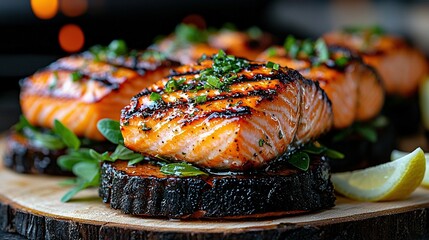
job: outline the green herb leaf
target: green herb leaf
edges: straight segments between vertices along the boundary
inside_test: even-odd
[[[275,48],[273,47],[271,47],[267,49],[266,52],[268,57],[273,57],[277,55],[277,52]]]
[[[103,136],[111,142],[115,144],[123,144],[124,140],[122,134],[120,130],[120,123],[117,121],[110,119],[103,119],[99,121],[98,120],[97,127],[98,129]]]
[[[113,153],[110,155],[111,159],[116,160],[118,159],[123,160],[132,160],[138,158],[140,158],[142,155],[131,150],[122,145],[118,145]]]
[[[298,54],[299,50],[300,49],[298,44],[297,43],[296,39],[291,35],[289,35],[286,39],[284,45],[284,47],[286,51],[292,58],[296,58]]]
[[[151,101],[156,101],[154,102],[160,101],[162,100],[162,96],[158,93],[154,92],[151,92],[150,97],[149,97]]]
[[[346,156],[344,154],[334,150],[330,149],[326,149],[325,153],[327,157],[331,158],[332,159],[342,159]]]
[[[207,95],[201,95],[194,98],[195,103],[199,104],[203,103],[207,101]]]
[[[126,55],[128,51],[128,50],[127,46],[124,40],[118,39],[117,40],[113,40],[108,46],[108,50],[112,53],[117,56]]]
[[[64,142],[57,136],[45,133],[35,132],[33,132],[33,136],[34,142],[35,145],[45,147],[51,150],[57,150],[65,148],[66,144],[65,146]]]
[[[200,30],[195,26],[190,24],[184,24],[182,23],[177,26],[175,30],[175,35],[180,44],[187,43],[198,43],[207,42],[208,35],[206,31]]]
[[[97,161],[96,163],[92,162],[79,162],[73,166],[72,171],[78,178],[83,180],[91,185],[94,184],[99,183],[100,171],[100,165]]]
[[[250,27],[247,31],[247,35],[248,33],[249,38],[255,40],[261,38],[263,34],[262,30],[259,27],[254,26]]]
[[[346,66],[349,61],[349,58],[345,57],[346,56],[342,56],[336,59],[335,60],[335,65],[340,66],[338,67],[342,67]]]
[[[186,177],[203,175],[207,175],[208,174],[195,167],[189,164],[185,163],[169,163],[171,164],[166,164],[160,168],[161,172],[168,175],[173,175],[182,177]]]
[[[267,68],[271,68],[275,70],[278,70],[280,66],[278,65],[280,64],[275,63],[268,61],[270,62],[267,62],[266,66]]]
[[[144,160],[144,157],[140,155],[139,157],[135,158],[132,159],[128,161],[128,166],[131,166],[136,164]]]
[[[25,128],[29,129],[33,131],[36,131],[36,128],[30,124],[28,120],[26,119],[24,115],[21,115],[19,119],[19,122],[16,124],[14,126],[15,131],[20,132],[22,132]]]
[[[218,77],[212,76],[207,76],[207,82],[211,88],[220,89],[222,87],[222,83]]]
[[[310,154],[318,155],[324,153],[327,149],[326,147],[322,146],[319,147],[314,145],[313,143],[309,143],[311,144],[307,144],[302,150],[303,151]]]
[[[70,201],[77,193],[83,190],[87,187],[85,183],[80,183],[70,190],[61,198],[61,202],[65,203],[66,202]]]
[[[80,143],[81,144],[79,139],[71,130],[64,126],[61,122],[56,119],[55,118],[53,131],[58,135],[65,144],[68,147],[76,150],[80,147]]]
[[[325,61],[329,60],[329,53],[328,49],[324,40],[320,38],[321,39],[316,40],[315,45],[315,50],[317,54],[318,58],[318,62],[321,63],[325,62]]]
[[[75,82],[79,81],[82,77],[83,76],[81,72],[77,71],[75,71],[71,73],[71,78],[73,82]]]
[[[377,132],[374,128],[366,126],[359,126],[354,130],[361,136],[367,140],[373,143],[375,143],[377,140]]]
[[[302,171],[307,171],[309,167],[310,162],[310,158],[308,154],[304,152],[296,152],[289,157],[288,162],[292,165],[299,169],[304,170]]]
[[[259,139],[258,143],[259,147],[263,147],[263,146],[265,142],[263,139]]]

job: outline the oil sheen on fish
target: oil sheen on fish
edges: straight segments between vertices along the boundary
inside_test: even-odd
[[[44,69],[22,80],[21,85],[22,89],[20,99],[23,114],[33,126],[52,128],[55,119],[57,119],[79,136],[99,141],[104,139],[95,126],[100,119],[107,118],[119,120],[121,108],[129,103],[130,98],[143,89],[169,73],[171,62],[162,60],[155,60],[150,57],[146,60],[128,57],[118,57],[111,61],[107,59],[94,59],[91,54],[85,53],[60,59]]]
[[[198,64],[179,67],[171,76],[163,79],[134,97],[129,105],[122,110],[121,121],[121,130],[127,147],[144,155],[164,158],[176,161],[183,161],[207,168],[238,170],[254,169],[261,167],[285,152],[312,140],[329,130],[333,121],[331,104],[327,96],[317,83],[303,78],[297,71],[287,68],[272,69],[261,63],[251,62],[238,71],[225,73],[217,79],[203,76],[214,69],[221,69],[217,62],[207,58]]]

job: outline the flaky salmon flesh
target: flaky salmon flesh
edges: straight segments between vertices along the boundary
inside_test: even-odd
[[[404,97],[408,97],[416,93],[419,85],[429,73],[428,64],[423,53],[417,49],[408,45],[404,39],[389,35],[371,35],[360,33],[349,33],[342,31],[336,31],[325,34],[323,37],[328,44],[348,47],[362,56],[364,62],[372,66],[378,71],[385,86],[387,94],[392,95],[398,95]]]
[[[97,128],[97,123],[100,119],[107,118],[119,120],[121,109],[128,104],[130,98],[162,77],[168,74],[170,67],[169,63],[157,63],[151,60],[147,61],[135,61],[132,67],[129,58],[117,58],[115,64],[102,61],[97,61],[88,54],[81,54],[60,59],[46,68],[23,80],[20,98],[20,102],[23,114],[32,125],[45,128],[52,128],[55,119],[60,121],[78,136],[96,140],[105,140]]]
[[[375,117],[379,114],[384,103],[384,88],[375,71],[356,57],[350,59],[345,67],[339,68],[332,67],[322,64],[313,66],[309,58],[291,58],[285,51],[283,47],[278,46],[271,49],[275,49],[276,55],[270,56],[266,51],[258,57],[257,60],[265,61],[269,61],[298,70],[303,76],[319,83],[320,87],[325,91],[332,103],[332,107],[334,116],[334,127],[338,129],[344,128],[351,125],[356,121],[364,121],[369,120]],[[348,51],[344,49],[333,49],[332,52],[337,51]]]
[[[166,89],[171,80],[186,86],[205,84],[198,79],[204,71],[213,66],[213,60],[207,59],[195,65],[186,65],[178,68],[174,74],[161,80],[132,99],[130,104],[122,110],[121,121],[121,129],[126,147],[147,156],[157,157],[186,162],[205,168],[239,170],[255,169],[263,166],[280,155],[312,140],[329,130],[333,123],[333,117],[330,100],[316,82],[305,79],[297,71],[283,67],[277,70],[269,68],[263,63],[252,62],[240,71],[224,90],[216,88],[197,88],[193,90],[175,89]],[[221,77],[220,82],[226,84],[226,77]]]

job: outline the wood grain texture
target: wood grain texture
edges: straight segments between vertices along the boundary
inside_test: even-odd
[[[408,239],[429,238],[429,189],[420,188],[407,200],[391,202],[372,203],[358,202],[338,197],[335,208],[306,215],[261,220],[235,221],[178,221],[150,218],[142,218],[126,215],[111,209],[98,198],[97,189],[88,189],[78,194],[75,200],[68,203],[62,203],[58,200],[69,189],[59,186],[58,182],[66,178],[47,176],[18,174],[1,166],[0,171],[0,231],[16,232],[30,239],[287,239],[334,239]]]

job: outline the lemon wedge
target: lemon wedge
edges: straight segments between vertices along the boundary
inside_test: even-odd
[[[426,169],[425,174],[423,180],[421,184],[424,187],[429,188],[429,153],[425,153],[426,165]],[[391,161],[396,160],[408,154],[408,152],[405,152],[397,150],[393,150],[391,154]]]
[[[386,163],[365,169],[348,172],[338,173],[332,174],[331,178],[336,191],[347,197],[357,200],[364,201],[381,201],[402,199],[408,197],[421,183],[425,173],[426,163],[424,153],[421,148],[417,148],[416,150],[394,161]]]

